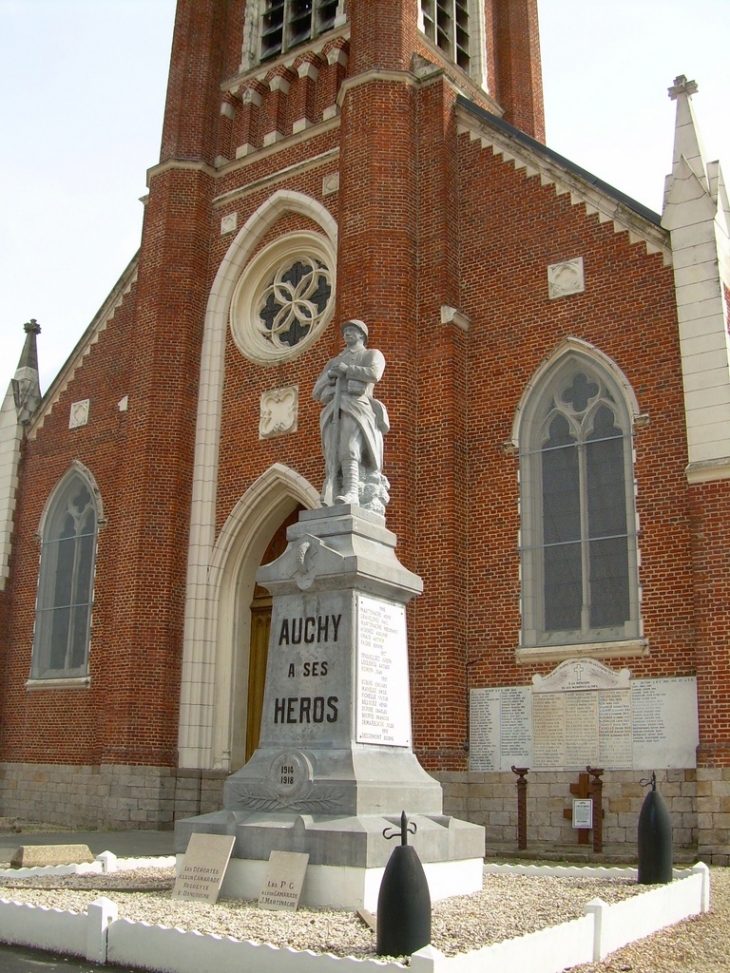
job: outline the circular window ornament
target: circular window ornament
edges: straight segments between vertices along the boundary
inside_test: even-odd
[[[328,242],[318,235],[301,233],[287,237],[267,246],[246,267],[235,289],[231,306],[231,328],[237,347],[248,359],[261,364],[270,364],[294,357],[314,342],[327,325],[334,310],[334,277],[335,255]]]

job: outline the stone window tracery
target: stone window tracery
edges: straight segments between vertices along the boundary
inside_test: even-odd
[[[484,0],[420,0],[419,15],[419,25],[425,36],[450,60],[469,75],[480,86],[487,90],[485,36],[485,21]]]
[[[42,530],[41,553],[31,675],[31,679],[52,679],[87,676],[88,663],[94,571],[99,516],[94,489],[78,469],[62,480],[50,502]]]
[[[531,401],[520,452],[523,644],[537,646],[624,640],[639,637],[639,602],[631,418],[620,389],[597,364],[578,356],[570,356],[545,377]]]
[[[313,341],[326,326],[334,310],[334,278],[335,256],[327,240],[315,234],[301,233],[275,242],[264,249],[246,268],[235,290],[231,306],[231,327],[236,344],[247,358],[262,364],[283,360],[299,353]]]
[[[332,290],[329,271],[323,263],[304,254],[301,258],[286,258],[274,272],[269,282],[264,288],[259,301],[258,315],[260,334],[275,346],[294,347],[307,336],[326,310]]]
[[[464,70],[468,71],[470,62],[469,0],[421,0],[421,9],[424,33],[453,61]]]

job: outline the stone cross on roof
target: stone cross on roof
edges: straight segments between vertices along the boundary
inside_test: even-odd
[[[674,79],[674,85],[668,89],[668,93],[671,100],[676,100],[681,93],[690,96],[697,92],[698,88],[696,81],[688,81],[685,75],[680,75]]]

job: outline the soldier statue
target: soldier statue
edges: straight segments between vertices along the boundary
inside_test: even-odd
[[[374,385],[382,376],[386,362],[381,352],[367,347],[368,326],[360,320],[347,320],[341,327],[346,347],[344,351],[329,361],[314,386],[312,398],[325,404],[320,419],[322,446],[326,464],[326,474],[321,499],[324,506],[353,503],[383,516],[389,499],[387,478],[383,474],[383,435],[390,429],[386,407],[373,396]]]

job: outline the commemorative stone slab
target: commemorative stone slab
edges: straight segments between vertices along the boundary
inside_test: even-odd
[[[632,679],[629,669],[613,671],[596,660],[581,658],[562,662],[549,676],[534,675],[531,686],[472,689],[470,695],[470,770],[480,772],[509,770],[512,765],[528,766],[535,770],[570,770],[598,764],[608,770],[695,767],[698,736],[696,677],[679,677],[656,679]]]
[[[192,901],[203,901],[213,904],[217,901],[235,841],[235,836],[213,834],[193,833],[190,838],[180,873],[176,879],[171,898]]]
[[[296,911],[300,898],[309,858],[309,854],[289,852],[271,851],[265,881],[258,900],[259,907],[273,911],[280,910]]]
[[[88,846],[81,844],[72,844],[68,845],[32,845],[19,847],[11,859],[11,868],[22,868],[73,865],[93,862],[95,859]]]

